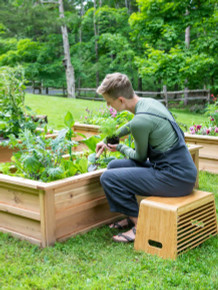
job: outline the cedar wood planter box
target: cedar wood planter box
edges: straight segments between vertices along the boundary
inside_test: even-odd
[[[43,247],[52,245],[57,241],[61,241],[77,234],[85,232],[95,227],[111,222],[120,215],[110,212],[108,203],[100,183],[100,176],[105,169],[93,172],[84,174],[48,183],[0,174],[0,231],[9,233],[19,238],[24,239]]]
[[[199,157],[199,169],[201,170],[205,170],[214,173],[218,174],[218,137],[214,136],[197,135],[193,135],[188,133],[185,133],[185,139],[188,144],[193,144],[202,146],[202,149],[200,150]]]
[[[43,247],[52,245],[57,241],[62,241],[79,233],[85,232],[93,228],[109,223],[118,218],[120,214],[111,213],[109,209],[108,203],[100,183],[100,176],[107,169],[105,169],[83,174],[47,183],[16,177],[0,174],[0,231],[9,233],[21,239],[24,239]],[[197,167],[199,146],[190,146],[189,150],[195,162]]]

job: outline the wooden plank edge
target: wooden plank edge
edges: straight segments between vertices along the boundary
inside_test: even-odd
[[[100,222],[96,222],[96,223],[85,228],[83,228],[77,229],[77,230],[62,236],[56,238],[58,239],[55,239],[59,242],[61,242],[70,238],[70,237],[74,237],[78,234],[84,234],[91,230],[95,228],[99,228],[100,227],[111,223],[115,221],[119,218],[121,218],[124,216],[116,213],[115,216],[111,218],[106,219]]]
[[[28,210],[24,208],[17,207],[7,204],[0,203],[0,211],[2,211],[6,213],[15,215],[20,216],[34,220],[40,221],[40,213],[34,211]]]
[[[46,183],[47,182],[43,182],[27,179],[20,177],[11,176],[3,174],[0,174],[0,183],[11,184],[35,189],[40,190],[48,190],[76,183],[80,181],[85,179],[88,181],[95,177],[100,177],[100,176],[106,169],[107,168],[98,170],[95,171],[82,174],[58,180]]]
[[[205,141],[209,142],[211,141],[216,144],[218,144],[218,136],[214,136],[200,135],[194,135],[193,133],[193,135],[189,133],[184,133],[185,137],[186,140],[187,138],[187,140],[196,142],[197,141]]]
[[[41,244],[41,240],[28,236],[25,235],[11,230],[4,228],[0,227],[0,232],[2,232],[10,235],[16,238],[23,240],[25,240],[33,244],[35,244],[39,246],[43,246]]]

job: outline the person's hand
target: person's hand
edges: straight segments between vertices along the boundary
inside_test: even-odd
[[[98,143],[97,142],[96,149],[96,154],[97,152],[99,156],[102,154],[105,149],[106,148],[107,148],[106,144],[102,141]]]
[[[117,148],[118,144],[107,144],[107,149],[112,152],[116,152],[117,150]]]

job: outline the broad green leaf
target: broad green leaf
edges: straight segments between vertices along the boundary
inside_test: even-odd
[[[87,145],[87,146],[91,151],[95,152],[96,146],[99,141],[100,141],[101,137],[97,135],[96,136],[92,136],[86,139],[79,141],[81,142]]]
[[[64,123],[68,128],[72,128],[75,122],[72,114],[68,111],[64,119]]]

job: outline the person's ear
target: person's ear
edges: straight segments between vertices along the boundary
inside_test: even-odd
[[[125,102],[125,98],[121,96],[119,97],[118,98],[122,104]]]

